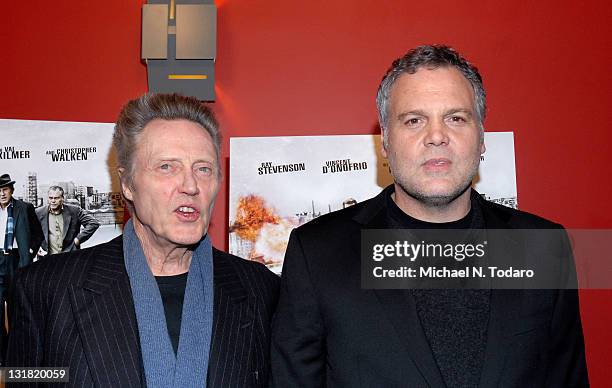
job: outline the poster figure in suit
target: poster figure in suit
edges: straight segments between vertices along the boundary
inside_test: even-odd
[[[172,94],[148,94],[126,103],[119,116],[114,133],[122,192],[132,215],[122,235],[106,243],[40,260],[18,274],[15,281],[7,361],[10,366],[63,366],[69,368],[68,387],[264,387],[269,375],[270,321],[276,305],[279,279],[263,265],[236,257],[213,248],[207,232],[213,207],[220,184],[220,132],[212,111],[195,98]]]
[[[58,186],[51,186],[48,191],[48,205],[36,209],[36,214],[41,226],[45,238],[41,245],[38,252],[38,256],[43,256],[80,249],[81,244],[89,239],[99,227],[100,223],[92,216],[79,207],[64,203],[64,191],[62,187]]]
[[[281,387],[588,387],[588,379],[577,289],[570,289],[430,288],[392,289],[388,287],[362,288],[361,251],[362,231],[372,229],[406,229],[410,232],[456,229],[458,234],[476,230],[494,230],[557,229],[567,242],[567,235],[560,225],[531,214],[488,202],[470,186],[484,152],[485,91],[479,71],[451,47],[430,45],[417,47],[393,62],[378,88],[377,102],[384,157],[388,159],[394,182],[374,198],[318,218],[293,230],[284,259],[279,302],[273,322],[272,347],[273,386]],[[555,256],[559,241],[527,241],[534,249],[521,258],[527,263],[536,261],[545,255]],[[515,242],[501,237],[501,252]]]
[[[33,260],[43,239],[43,234],[32,204],[20,200],[13,197],[15,181],[11,180],[10,174],[1,174],[0,179],[0,323],[1,327],[0,344],[0,363],[2,360],[6,344],[5,311],[5,302],[7,302],[8,292],[14,273],[17,269],[29,265]]]

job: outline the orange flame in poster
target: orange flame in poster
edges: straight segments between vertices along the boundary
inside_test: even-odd
[[[230,231],[235,232],[241,238],[253,242],[257,240],[261,229],[265,223],[278,224],[280,217],[274,213],[274,209],[266,207],[264,199],[258,196],[252,194],[247,196],[239,198],[235,223],[230,227]]]

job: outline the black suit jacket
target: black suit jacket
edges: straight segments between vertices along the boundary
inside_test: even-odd
[[[80,248],[74,244],[74,239],[78,238],[80,245],[89,239],[94,233],[100,225],[99,221],[79,207],[74,205],[64,204],[62,213],[63,225],[63,231],[62,252],[69,252]],[[49,206],[42,206],[36,210],[36,215],[41,226],[44,238],[41,245],[42,249],[48,252],[49,220]]]
[[[279,302],[273,322],[272,347],[272,371],[275,387],[444,387],[444,382],[420,322],[411,291],[390,289],[370,290],[361,288],[360,241],[361,229],[379,229],[387,227],[385,190],[377,197],[347,209],[321,217],[293,231],[284,262]],[[583,338],[576,290],[492,290],[484,363],[479,387],[588,387]],[[560,226],[533,215],[490,203],[478,196],[487,229],[556,229]]]
[[[145,380],[136,319],[129,281],[124,264],[122,245],[122,238],[118,237],[110,242],[68,254],[53,255],[20,271],[15,279],[7,358],[7,366],[61,366],[70,368],[70,387],[145,387]],[[276,304],[279,279],[261,264],[244,260],[214,249],[213,254],[214,280],[214,310],[212,339],[208,375],[208,387],[265,387],[269,372],[270,320]]]
[[[19,255],[19,262],[7,262],[7,273],[10,278],[17,268],[26,266],[31,263],[39,248],[44,238],[41,227],[38,221],[33,205],[29,203],[13,198],[14,235],[17,243]]]

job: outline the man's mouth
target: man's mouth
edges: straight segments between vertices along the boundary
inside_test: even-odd
[[[179,206],[175,211],[179,216],[180,219],[188,221],[193,221],[198,219],[200,213],[198,209],[194,207],[190,206]]]
[[[425,174],[429,174],[434,176],[438,176],[447,174],[451,170],[452,162],[450,159],[444,158],[432,158],[425,161],[422,165],[423,171]]]
[[[423,163],[424,166],[428,168],[435,168],[446,167],[450,166],[452,162],[448,159],[444,158],[433,158],[428,160]]]

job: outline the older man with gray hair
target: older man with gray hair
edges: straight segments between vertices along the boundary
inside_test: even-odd
[[[269,377],[269,324],[276,302],[278,279],[261,264],[244,260],[214,249],[207,234],[213,207],[220,183],[220,133],[212,111],[195,99],[178,95],[149,94],[131,101],[123,108],[115,127],[114,144],[117,151],[121,189],[133,216],[125,226],[123,236],[92,248],[39,261],[19,274],[14,291],[15,299],[8,353],[8,364],[14,366],[44,366],[69,367],[69,386],[176,387],[260,387]]]

